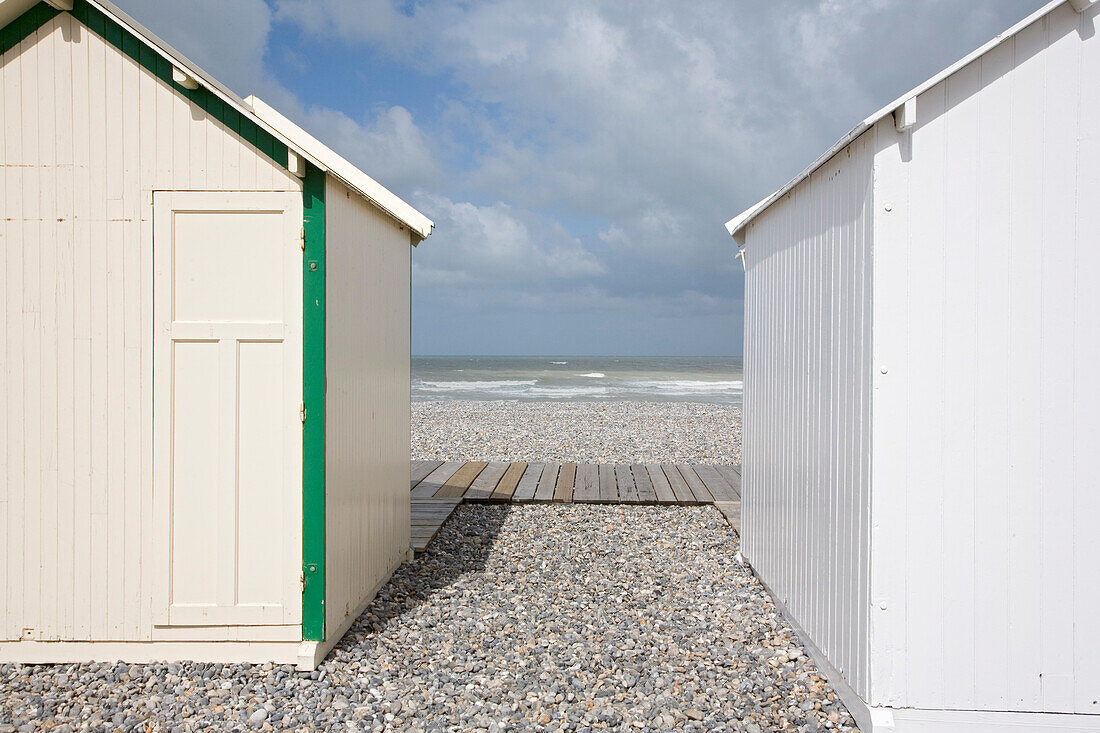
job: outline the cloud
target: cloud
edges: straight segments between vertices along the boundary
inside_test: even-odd
[[[146,23],[235,89],[259,94],[436,220],[436,232],[414,255],[417,308],[415,331],[442,344],[459,332],[454,313],[474,321],[512,317],[517,328],[553,328],[555,314],[567,308],[578,314],[567,334],[596,349],[614,341],[593,323],[613,324],[654,344],[708,344],[739,315],[743,280],[722,223],[784,183],[859,120],[1042,5],[1044,0],[923,0],[772,0],[768,2],[572,0],[568,3],[532,3],[527,0],[285,0],[224,2],[123,1]],[[290,89],[268,71],[273,60],[300,71],[303,57],[318,63],[313,72],[345,79],[347,65],[386,75],[386,105],[361,97],[375,90],[347,85],[316,95],[307,80]],[[267,59],[273,34],[286,34],[276,46],[288,58]],[[635,328],[630,318],[650,318],[652,329]]]
[[[605,266],[559,223],[503,203],[481,206],[466,202],[455,202],[441,195],[422,193],[415,197],[417,204],[433,214],[437,230],[448,232],[444,240],[427,247],[414,258],[414,281],[418,287],[465,289],[491,285],[500,290],[522,289],[533,280],[550,281],[568,279],[574,283],[603,275],[606,271]]]
[[[425,133],[417,125],[408,110],[400,105],[381,109],[361,120],[354,120],[342,112],[323,107],[315,107],[286,113],[295,115],[300,124],[385,185],[396,190],[411,190],[416,187],[437,184],[442,175],[439,161]]]

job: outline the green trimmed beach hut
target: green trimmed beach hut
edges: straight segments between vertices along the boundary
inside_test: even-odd
[[[100,0],[1,0],[0,5],[0,437],[0,662],[196,660],[293,663],[311,669],[337,641],[408,552],[410,252],[433,229],[431,221],[258,99],[237,97],[108,2]]]

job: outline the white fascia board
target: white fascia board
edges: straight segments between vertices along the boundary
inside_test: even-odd
[[[73,8],[73,0],[44,0],[47,4],[56,9],[62,11],[71,11]]]
[[[771,197],[768,197],[754,205],[726,223],[725,226],[730,235],[734,237],[737,244],[744,245],[744,224],[758,212],[764,208],[770,201]]]
[[[431,220],[348,161],[303,130],[261,99],[253,95],[245,99],[258,117],[292,141],[294,147],[308,157],[320,168],[334,177],[419,235],[422,240],[430,234],[434,225]]]
[[[762,202],[727,222],[728,233],[736,239],[742,230],[757,216],[811,175],[850,143],[873,126],[879,121],[905,105],[908,100],[914,99],[1018,33],[1064,4],[1068,0],[1053,0],[982,46],[915,88],[907,92],[862,121],[784,186]],[[1088,2],[1090,6],[1098,0],[1070,0],[1076,9],[1076,2]]]

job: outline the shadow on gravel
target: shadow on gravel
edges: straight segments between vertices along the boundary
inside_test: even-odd
[[[356,644],[364,634],[382,632],[390,622],[416,609],[435,591],[446,588],[463,576],[482,571],[504,523],[512,510],[511,504],[461,504],[444,524],[424,552],[413,561],[402,565],[381,589],[374,600],[357,620],[336,648],[339,649]]]

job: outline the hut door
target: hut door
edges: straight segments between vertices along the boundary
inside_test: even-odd
[[[162,585],[156,610],[159,624],[174,626],[229,626],[300,624],[301,492],[302,296],[301,195],[289,192],[155,192],[153,213],[154,323],[154,476],[158,524],[154,539],[161,544]]]

